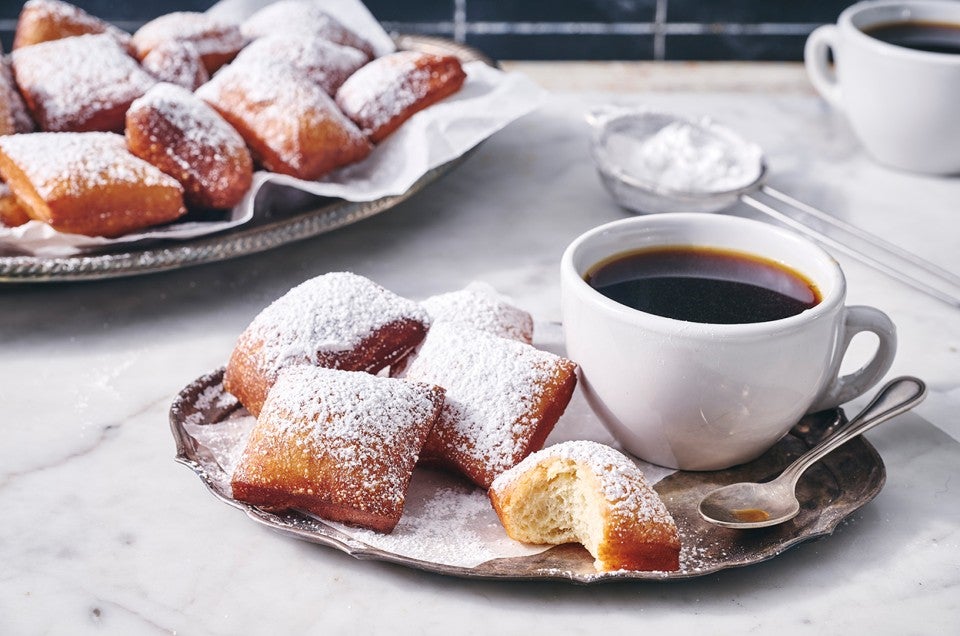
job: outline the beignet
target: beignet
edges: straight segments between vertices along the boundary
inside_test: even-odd
[[[440,56],[412,51],[401,51],[373,60],[346,80],[337,92],[336,101],[345,114],[375,143],[385,138],[415,113],[458,91],[467,77],[458,59],[452,56]]]
[[[360,526],[387,533],[392,531],[401,517],[409,482],[421,448],[443,402],[443,391],[440,387],[375,376],[366,373],[334,370],[302,365],[283,370],[270,392],[232,478],[233,498],[270,509],[301,509],[322,518]]]
[[[79,132],[88,131],[123,132],[125,112],[133,101],[144,93],[157,82],[137,64],[109,34],[97,34],[64,38],[18,49],[11,54],[14,75],[31,115],[42,130]]]
[[[455,324],[441,322],[432,326],[414,358],[407,367],[404,378],[439,385],[446,389],[446,404],[423,449],[424,460],[457,470],[481,487],[487,488],[499,474],[515,465],[533,451],[540,449],[571,398],[576,382],[575,363],[525,344]]]
[[[430,316],[433,323],[443,322],[460,324],[506,338],[530,344],[533,336],[533,319],[529,313],[513,305],[488,284],[475,282],[460,290],[437,295],[425,299],[421,304]]]
[[[189,207],[211,209],[227,209],[239,203],[252,183],[252,159],[241,136],[212,108],[188,90],[172,84],[160,83],[132,104],[126,116],[126,140],[131,152],[178,180],[184,189],[184,199]]]
[[[320,85],[328,94],[333,95],[343,82],[366,63],[368,56],[354,48],[337,44],[307,34],[295,32],[268,36],[256,39],[239,54],[235,62],[240,65],[265,59],[269,59],[288,64],[302,72],[313,82]]]
[[[165,14],[148,22],[135,32],[132,38],[132,47],[137,58],[142,60],[154,49],[163,43],[171,41],[189,41],[197,47],[209,75],[234,58],[247,42],[240,32],[239,25],[205,13],[182,11]]]
[[[105,33],[111,35],[124,48],[129,48],[131,38],[129,34],[71,4],[57,0],[29,0],[23,6],[18,19],[13,45],[14,50],[39,43],[87,34],[96,34]]]
[[[5,58],[0,61],[0,135],[4,135],[30,132],[34,131],[34,124],[27,112],[25,104],[18,90],[14,80],[9,60]]]
[[[429,325],[429,318],[417,303],[394,294],[366,278],[347,272],[335,272],[313,278],[292,289],[261,312],[240,336],[225,370],[224,387],[254,415],[258,414],[270,388],[283,368],[301,364],[376,373],[404,355],[422,340]]]
[[[111,133],[32,133],[0,137],[0,175],[14,193],[31,218],[46,222],[58,231],[95,236],[113,237],[138,229],[174,220],[185,213],[181,187],[177,181],[127,151],[123,136]]]
[[[370,59],[375,55],[373,47],[369,42],[322,9],[318,3],[311,0],[280,0],[261,9],[252,15],[241,24],[241,34],[251,40],[276,34],[302,33],[311,37],[323,39],[338,44],[348,46],[361,51]]]
[[[0,225],[8,227],[16,227],[26,223],[31,219],[7,184],[0,182]]]
[[[230,64],[197,90],[197,95],[214,107],[243,137],[257,162],[268,170],[307,180],[315,180],[334,169],[364,159],[373,147],[350,120],[343,115],[326,92],[293,67],[281,61],[260,59]]]
[[[674,571],[679,569],[680,538],[674,520],[659,497],[634,462],[609,446],[589,441],[572,441],[555,445],[530,455],[516,466],[497,477],[487,493],[508,535],[518,541],[537,544],[581,543],[595,559],[595,567],[600,571],[621,570]]]
[[[141,61],[142,67],[152,75],[159,80],[181,86],[192,91],[210,79],[197,46],[192,42],[186,41],[172,40],[161,43],[151,50]]]

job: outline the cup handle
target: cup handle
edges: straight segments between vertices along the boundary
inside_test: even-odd
[[[834,57],[838,56],[838,47],[839,29],[834,25],[824,25],[817,28],[811,33],[806,41],[804,51],[804,63],[811,82],[819,93],[834,107],[842,109],[840,89],[837,79],[835,69],[828,62],[828,52],[832,50]]]
[[[822,391],[809,410],[813,412],[835,407],[859,396],[879,381],[892,365],[897,345],[897,338],[895,325],[887,315],[879,310],[868,306],[850,306],[845,308],[845,314],[843,328],[838,344],[838,354],[835,359],[833,374],[838,374],[840,364],[854,336],[859,332],[868,331],[877,335],[879,339],[878,347],[872,359],[860,369],[850,374],[837,377]]]

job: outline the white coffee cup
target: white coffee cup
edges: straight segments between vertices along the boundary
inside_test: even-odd
[[[822,26],[813,31],[806,42],[804,57],[809,78],[819,93],[833,106],[845,113],[851,127],[868,153],[881,163],[899,169],[931,174],[960,174],[960,118],[957,113],[960,102],[960,55],[922,51],[890,44],[868,35],[869,29],[880,25],[905,22],[960,24],[960,2],[929,0],[860,2],[841,12],[836,25]],[[834,64],[829,63],[828,52],[832,52]]]
[[[896,329],[887,315],[869,306],[845,306],[846,283],[838,263],[818,246],[797,235],[765,223],[744,218],[705,214],[663,214],[619,220],[590,230],[570,243],[561,260],[562,320],[568,356],[580,366],[581,385],[591,406],[624,449],[647,461],[664,466],[689,470],[717,470],[752,460],[774,445],[806,413],[834,407],[858,396],[880,380],[892,363],[896,347]],[[818,288],[822,300],[810,309],[780,320],[741,324],[711,324],[683,321],[651,314],[617,303],[590,286],[583,277],[597,264],[617,254],[664,246],[698,246],[718,248],[764,257],[799,273]],[[870,361],[858,371],[840,377],[840,365],[852,337],[863,330],[879,336],[879,347]]]

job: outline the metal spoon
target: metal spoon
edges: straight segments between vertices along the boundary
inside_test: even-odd
[[[703,498],[699,506],[700,515],[708,522],[725,527],[741,529],[767,527],[788,521],[800,512],[800,504],[795,495],[797,482],[806,469],[843,444],[879,424],[910,409],[921,402],[926,395],[926,387],[923,381],[913,377],[906,376],[892,380],[881,389],[877,395],[859,414],[789,466],[774,480],[764,483],[743,482],[725,486],[713,491]]]

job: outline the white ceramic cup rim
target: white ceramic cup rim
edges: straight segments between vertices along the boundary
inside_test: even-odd
[[[773,225],[750,219],[704,213],[665,213],[651,216],[640,216],[623,219],[598,226],[580,235],[566,249],[561,260],[561,274],[569,280],[568,291],[577,294],[581,300],[600,307],[605,313],[642,326],[655,332],[693,336],[691,325],[720,337],[752,337],[795,330],[827,314],[834,312],[845,301],[845,279],[838,263],[826,251],[803,237]],[[626,306],[605,296],[588,284],[583,277],[587,271],[606,258],[647,247],[692,245],[734,250],[777,261],[777,256],[758,249],[744,248],[732,248],[719,242],[678,240],[647,245],[623,245],[611,250],[601,258],[578,267],[576,262],[583,248],[603,236],[637,226],[654,225],[668,225],[672,222],[707,225],[741,227],[768,233],[774,240],[791,243],[819,261],[825,275],[815,276],[806,268],[784,263],[815,284],[821,295],[821,301],[813,307],[793,316],[765,322],[728,324],[690,322],[657,315]]]
[[[960,66],[960,55],[917,50],[888,43],[866,34],[863,29],[873,26],[913,20],[930,21],[933,17],[924,15],[922,20],[918,20],[919,16],[908,15],[899,18],[889,19],[890,10],[900,9],[914,13],[930,11],[937,13],[942,12],[942,18],[960,25],[960,3],[950,0],[912,0],[908,2],[901,0],[867,0],[850,6],[841,13],[837,21],[839,28],[856,43],[877,53],[909,60],[941,64],[947,66]]]

